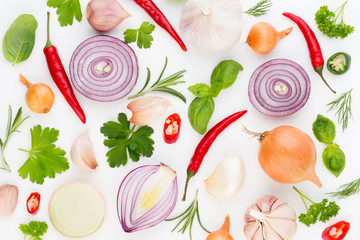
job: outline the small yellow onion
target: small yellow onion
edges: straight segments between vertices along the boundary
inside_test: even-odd
[[[230,220],[228,214],[225,219],[225,221],[223,225],[220,229],[209,234],[206,240],[233,240],[233,238],[230,234],[229,232],[230,228]]]

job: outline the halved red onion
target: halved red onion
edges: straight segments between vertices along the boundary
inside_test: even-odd
[[[117,204],[118,216],[123,229],[126,232],[134,232],[152,227],[160,223],[167,218],[175,207],[178,196],[178,189],[176,172],[166,165],[161,163],[161,165],[148,165],[136,168],[132,171],[123,179],[118,192]]]
[[[250,101],[257,110],[263,114],[276,117],[287,116],[296,112],[305,105],[310,95],[311,85],[309,77],[304,69],[297,63],[288,59],[273,59],[261,65],[255,70],[250,79],[248,91]]]
[[[115,101],[124,97],[131,91],[137,82],[138,74],[138,65],[136,56],[131,47],[119,39],[111,36],[103,35],[97,35],[86,40],[78,46],[71,57],[69,71],[70,69],[70,78],[73,85],[80,93],[92,100],[103,102]]]

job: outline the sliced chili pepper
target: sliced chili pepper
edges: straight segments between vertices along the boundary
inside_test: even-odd
[[[40,198],[41,198],[39,193],[37,192],[33,192],[35,193],[31,193],[27,200],[26,204],[27,210],[29,213],[34,215],[38,212],[40,205]]]
[[[323,240],[342,240],[347,234],[350,228],[350,224],[349,222],[341,221],[337,223],[324,229],[322,236]]]
[[[187,169],[187,176],[184,194],[182,200],[182,201],[186,201],[186,196],[187,188],[189,181],[198,171],[206,154],[214,141],[221,132],[232,123],[234,122],[244,115],[247,111],[248,110],[243,110],[245,111],[240,111],[233,114],[227,117],[218,123],[212,128],[208,131],[199,143],[196,148],[193,156],[192,157]]]
[[[288,12],[284,12],[283,15],[291,20],[297,24],[304,36],[308,46],[308,48],[310,55],[311,61],[315,71],[319,74],[321,78],[328,88],[334,93],[336,93],[330,86],[326,81],[323,76],[324,61],[322,53],[321,48],[315,35],[311,28],[308,25],[303,19],[293,14]]]
[[[175,113],[171,115],[165,120],[163,133],[164,141],[169,144],[175,143],[178,140],[180,132],[181,123],[181,119],[179,115]]]
[[[49,36],[49,25],[50,11],[47,14],[47,42],[45,47],[43,50],[44,54],[45,54],[49,70],[52,77],[58,88],[65,98],[68,103],[72,108],[84,124],[87,121],[84,113],[74,94],[73,90],[67,75],[64,68],[57,51],[56,47],[51,44]]]
[[[344,52],[339,52],[334,54],[328,59],[327,63],[327,67],[330,72],[336,75],[339,75],[344,73],[348,71],[350,67],[351,63],[351,59],[350,55]]]

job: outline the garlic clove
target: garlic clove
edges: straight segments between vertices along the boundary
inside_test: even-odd
[[[296,220],[283,219],[279,218],[269,218],[267,226],[265,226],[265,229],[268,230],[268,228],[275,229],[276,229],[276,231],[277,235],[281,236],[281,240],[284,239],[291,239],[291,238],[294,234],[294,228],[296,232],[297,227]],[[268,238],[271,239],[273,238]]]
[[[135,125],[142,126],[147,125],[155,120],[161,116],[166,111],[168,107],[172,105],[167,99],[160,97],[150,96],[146,96],[148,97],[142,97],[134,100],[128,104],[127,109],[132,113],[127,115],[130,116],[130,122]]]
[[[94,171],[96,170],[98,166],[93,149],[92,143],[89,137],[88,132],[89,131],[86,131],[80,135],[75,141],[72,146],[71,151],[71,156],[72,160],[76,166],[85,171],[89,172]]]
[[[258,221],[256,220],[253,222],[249,223],[245,225],[244,230],[245,237],[248,239],[257,239],[256,236],[257,234],[258,236],[259,232],[261,233],[260,229],[260,225]],[[260,239],[262,240],[262,235]]]
[[[7,184],[3,184],[5,185],[0,186],[0,214],[4,216],[11,216],[13,213],[17,205],[18,197],[18,190],[17,186]]]
[[[268,215],[268,217],[273,218],[290,219],[288,220],[296,221],[296,214],[294,210],[290,206],[286,204],[286,202],[281,200],[277,202],[276,202],[273,207],[271,212]],[[283,204],[281,205],[275,206],[281,201],[283,202]],[[275,210],[277,211],[274,211]]]
[[[282,238],[270,225],[266,224],[264,224],[263,229],[264,229],[263,233],[264,239],[275,240],[280,240],[289,239],[287,238]],[[276,226],[276,229],[280,227],[282,228],[282,226]]]

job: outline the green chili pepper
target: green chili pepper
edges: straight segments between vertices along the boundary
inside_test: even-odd
[[[330,72],[336,75],[339,75],[345,73],[350,67],[351,63],[351,59],[350,55],[344,52],[337,52],[330,57],[327,62],[327,67]]]

